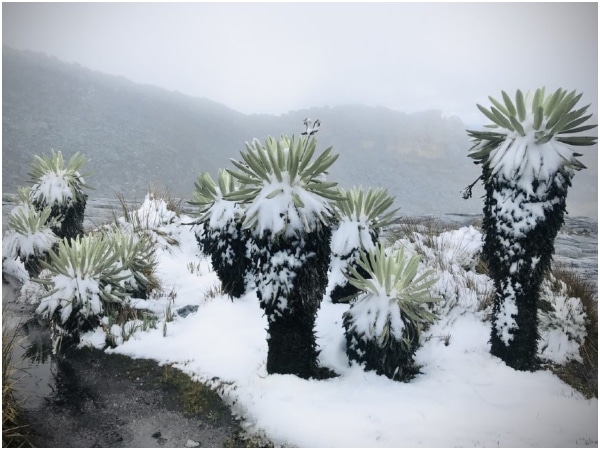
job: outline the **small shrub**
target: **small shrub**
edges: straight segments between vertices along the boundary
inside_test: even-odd
[[[582,343],[578,348],[578,353],[564,364],[549,364],[552,371],[564,381],[581,392],[588,398],[598,397],[598,323],[597,290],[593,283],[586,280],[574,270],[563,266],[554,266],[548,277],[548,283],[554,292],[560,288],[564,297],[577,300],[582,308],[585,318],[584,324],[585,330],[585,336]]]
[[[351,266],[349,280],[357,289],[363,292],[344,314],[343,319],[349,360],[364,364],[366,370],[373,370],[394,380],[409,381],[419,370],[414,364],[413,355],[418,347],[422,330],[435,320],[435,315],[427,309],[428,304],[438,300],[430,296],[428,290],[435,282],[429,271],[417,276],[417,272],[420,259],[418,255],[413,255],[409,260],[405,255],[404,249],[392,250],[388,255],[384,246],[379,243],[375,250],[362,253],[357,263],[368,274],[364,276]]]
[[[119,274],[118,278],[122,279],[120,285],[123,291],[128,293],[131,297],[146,299],[151,291],[159,288],[159,283],[154,274],[157,263],[154,243],[148,233],[141,232],[134,234],[125,233],[117,229],[106,235],[108,240],[112,247],[112,251],[117,255],[117,259],[116,263],[121,270]]]

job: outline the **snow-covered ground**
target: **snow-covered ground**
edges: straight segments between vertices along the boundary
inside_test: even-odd
[[[153,309],[160,317],[157,328],[138,332],[111,351],[135,358],[151,358],[163,364],[173,364],[194,378],[211,384],[222,394],[249,432],[264,436],[277,445],[307,447],[571,447],[598,446],[598,399],[588,400],[548,371],[520,372],[513,370],[489,353],[490,324],[487,310],[481,305],[481,294],[491,289],[491,280],[471,269],[474,257],[481,245],[479,232],[470,225],[445,233],[429,244],[417,239],[396,242],[413,252],[420,245],[423,252],[433,254],[423,262],[434,268],[438,279],[433,291],[446,299],[435,307],[440,319],[426,332],[415,359],[423,372],[409,383],[397,382],[347,363],[342,315],[349,306],[323,301],[316,321],[321,364],[334,370],[340,376],[326,380],[306,380],[290,375],[268,375],[265,368],[267,353],[266,333],[267,323],[254,292],[233,300],[218,293],[219,281],[207,257],[200,253],[192,228],[184,224],[193,220],[183,215],[172,223],[159,225],[160,232],[178,240],[179,246],[170,245],[161,237],[157,246],[158,270],[163,292],[154,299],[137,301],[137,307]],[[542,336],[547,345],[546,355],[556,359],[577,357],[573,344],[547,334]],[[91,344],[104,341],[101,332],[86,337]],[[173,320],[166,322],[167,309],[175,312]]]
[[[175,292],[174,311],[189,305],[198,305],[198,309],[185,317],[178,315],[164,327],[138,333],[113,351],[137,358],[150,358],[175,365],[193,377],[213,384],[224,396],[250,432],[263,434],[277,444],[304,447],[466,447],[480,446],[521,447],[598,446],[598,399],[588,400],[548,371],[531,373],[514,371],[489,353],[490,323],[484,320],[485,311],[479,311],[474,291],[485,289],[490,282],[484,275],[478,275],[462,286],[452,281],[478,248],[477,232],[469,226],[445,235],[445,255],[450,259],[438,270],[439,282],[436,289],[450,298],[450,291],[457,295],[439,307],[440,320],[429,329],[415,358],[423,373],[409,383],[396,382],[348,364],[341,317],[348,306],[323,302],[318,316],[317,331],[321,364],[334,370],[341,376],[327,380],[306,380],[288,375],[268,375],[265,366],[267,353],[266,334],[267,323],[254,292],[235,300],[213,293],[219,282],[208,261],[199,251],[192,230],[178,222],[162,228],[180,241],[179,247],[165,247],[159,251],[159,274],[165,292]]]

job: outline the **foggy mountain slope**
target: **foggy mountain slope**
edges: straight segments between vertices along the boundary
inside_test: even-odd
[[[13,192],[27,182],[28,167],[34,154],[48,153],[53,148],[68,156],[79,150],[88,158],[86,181],[95,189],[89,195],[97,197],[114,197],[119,191],[129,198],[141,200],[149,185],[159,184],[169,188],[177,196],[190,196],[198,172],[207,171],[214,175],[219,167],[230,167],[229,158],[239,158],[245,142],[255,137],[262,141],[269,135],[300,134],[304,117],[319,118],[323,124],[318,135],[318,149],[323,150],[331,145],[340,156],[331,169],[329,178],[345,187],[358,185],[388,188],[401,212],[413,214],[435,214],[448,212],[481,213],[481,188],[475,190],[473,199],[464,201],[459,191],[478,177],[480,169],[466,156],[470,146],[464,125],[458,117],[444,117],[437,110],[408,114],[387,109],[355,105],[311,108],[282,115],[244,115],[214,102],[131,82],[123,78],[102,74],[40,54],[16,51],[3,46],[3,192]],[[581,214],[579,205],[587,201],[597,212],[597,155],[595,162],[583,161],[590,168],[577,174],[568,201],[570,213]],[[586,154],[596,149],[583,149]]]

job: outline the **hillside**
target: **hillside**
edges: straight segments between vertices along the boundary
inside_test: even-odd
[[[186,197],[191,193],[196,176],[201,171],[215,172],[220,167],[229,167],[229,158],[238,158],[245,142],[255,137],[263,141],[268,135],[297,134],[303,130],[304,117],[320,118],[322,125],[318,137],[321,150],[332,145],[340,157],[330,171],[330,178],[347,188],[355,184],[387,187],[405,214],[474,213],[481,211],[480,190],[475,191],[475,198],[468,201],[461,199],[460,190],[479,176],[479,170],[466,155],[469,145],[464,125],[458,117],[444,117],[437,111],[407,114],[380,107],[374,108],[357,105],[315,108],[291,112],[280,116],[242,114],[204,98],[195,98],[92,71],[75,64],[68,64],[42,54],[16,51],[3,46],[3,175],[2,188],[4,192],[13,192],[27,181],[28,166],[34,154],[48,153],[53,147],[68,156],[79,150],[89,159],[87,180],[94,189],[89,195],[97,197],[112,197],[121,192],[127,197],[141,199],[149,185],[157,184],[168,188],[174,195]],[[577,174],[568,202],[570,214],[595,216],[597,212],[597,149],[589,148],[582,159],[589,169]]]

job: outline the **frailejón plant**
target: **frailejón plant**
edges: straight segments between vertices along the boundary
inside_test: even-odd
[[[47,207],[40,211],[36,210],[30,203],[19,203],[10,213],[8,218],[9,230],[3,240],[3,258],[19,258],[24,265],[30,277],[36,277],[41,269],[40,261],[48,257],[49,252],[57,243],[59,239],[51,228],[57,224],[57,218],[51,218],[51,209]]]
[[[330,223],[332,216],[330,201],[339,198],[335,183],[324,181],[325,173],[337,158],[329,148],[315,158],[316,144],[314,133],[299,138],[282,136],[279,140],[269,137],[263,146],[258,140],[246,144],[246,152],[241,153],[242,161],[232,161],[237,170],[229,172],[244,185],[243,189],[226,195],[225,199],[245,203],[245,215],[243,228],[251,230],[253,241],[249,253],[260,303],[269,319],[267,369],[269,373],[295,374],[303,378],[327,376],[326,370],[319,369],[314,326],[317,312],[327,284],[327,271],[330,254]]]
[[[567,192],[575,171],[585,167],[571,147],[596,144],[597,137],[578,135],[597,126],[584,124],[592,115],[585,115],[588,106],[574,109],[582,95],[560,89],[546,97],[544,88],[540,88],[532,95],[517,91],[514,100],[502,91],[503,103],[490,97],[491,109],[478,105],[481,112],[492,121],[491,131],[468,131],[474,143],[468,155],[482,166],[482,177],[486,190],[483,227],[485,235],[483,253],[496,288],[491,339],[491,352],[502,359],[511,367],[521,370],[534,370],[537,366],[536,355],[538,335],[537,315],[540,286],[544,274],[550,267],[555,238],[564,220]]]
[[[368,252],[362,251],[357,263],[361,271],[349,266],[349,282],[359,290],[363,292],[343,315],[348,357],[353,361],[364,364],[366,370],[373,370],[392,379],[406,381],[419,372],[413,361],[413,355],[418,347],[421,333],[424,328],[435,320],[435,316],[428,308],[428,304],[439,300],[430,296],[429,289],[435,282],[431,270],[418,275],[420,257],[416,254],[409,258],[405,254],[403,246],[398,250],[388,250],[379,242],[375,248]]]
[[[159,287],[158,281],[154,274],[156,269],[157,261],[155,254],[155,245],[149,234],[144,232],[134,233],[125,233],[118,229],[116,229],[107,234],[107,238],[112,250],[117,257],[115,264],[120,268],[119,278],[122,291],[135,298],[147,299],[150,292]]]
[[[249,230],[241,228],[244,218],[244,208],[237,202],[223,198],[237,192],[241,189],[240,183],[228,172],[224,170],[219,170],[217,184],[208,173],[200,173],[196,181],[193,198],[189,203],[198,207],[199,223],[203,228],[196,232],[196,238],[203,252],[210,255],[213,267],[221,281],[224,292],[233,297],[239,297],[245,293],[250,260],[247,254],[247,246],[251,245],[251,234]]]
[[[30,177],[33,184],[30,194],[30,200],[35,207],[41,210],[47,207],[52,209],[51,217],[60,218],[60,226],[54,226],[54,232],[60,237],[69,239],[83,234],[83,220],[87,197],[83,189],[88,188],[82,175],[79,171],[86,161],[84,157],[78,153],[74,154],[66,165],[60,150],[56,153],[53,149],[50,155],[35,156],[31,168]]]
[[[348,190],[340,189],[339,194],[343,198],[335,203],[335,223],[333,227],[331,243],[331,257],[329,281],[327,293],[333,302],[343,302],[347,301],[358,292],[348,281],[345,275],[349,266],[359,267],[355,264],[361,251],[369,251],[374,249],[382,229],[395,221],[398,209],[390,210],[394,199],[383,189],[379,188],[364,190],[361,186]]]
[[[36,312],[52,320],[58,333],[56,337],[58,342],[66,337],[77,342],[81,332],[91,330],[99,325],[101,316],[107,304],[119,304],[126,295],[119,287],[125,276],[121,275],[121,267],[117,264],[118,256],[105,236],[101,235],[79,237],[69,240],[60,240],[56,251],[51,249],[49,263],[41,262],[45,270],[37,281],[46,287],[48,292],[42,297]]]

